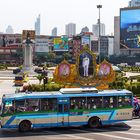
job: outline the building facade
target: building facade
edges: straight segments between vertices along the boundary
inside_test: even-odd
[[[93,24],[92,27],[92,31],[94,36],[99,36],[99,22],[98,20],[97,24]],[[105,36],[105,24],[101,23],[100,24],[100,34],[101,36]]]
[[[56,27],[52,29],[52,36],[57,36],[57,28]]]
[[[114,19],[114,54],[116,55],[120,55],[120,17],[119,16],[115,16]]]
[[[7,25],[9,26],[6,28],[6,34],[13,34],[14,33],[13,29],[11,25]]]
[[[133,0],[129,1],[129,7],[135,7],[140,6],[140,0]]]
[[[40,35],[40,15],[39,15],[36,20],[35,25],[35,31],[36,35]]]
[[[88,32],[89,32],[89,28],[86,26],[81,29],[81,33]]]
[[[67,36],[71,36],[76,35],[76,24],[72,23],[70,23],[66,25],[65,29],[65,33]]]

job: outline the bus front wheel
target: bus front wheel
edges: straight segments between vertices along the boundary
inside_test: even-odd
[[[100,118],[96,117],[91,117],[93,118],[90,118],[88,122],[88,126],[91,128],[96,128],[101,127],[101,123]]]
[[[27,132],[31,130],[31,122],[27,120],[22,121],[19,125],[19,131],[22,132]]]

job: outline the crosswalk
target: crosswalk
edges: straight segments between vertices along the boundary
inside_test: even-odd
[[[6,131],[1,130],[0,133],[0,140],[4,138],[5,137],[10,137],[11,140],[19,140],[19,138],[20,136],[20,140],[24,139],[26,136],[26,139],[31,140],[72,140],[140,140],[140,119],[132,119],[134,120],[124,122],[120,124],[108,126],[103,126],[102,128],[90,129],[92,128],[82,127],[59,128],[45,129],[41,129],[33,130],[32,132],[24,133],[24,134],[17,132],[17,130],[12,131],[14,130],[9,129]]]

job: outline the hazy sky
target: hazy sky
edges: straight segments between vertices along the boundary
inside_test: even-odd
[[[106,34],[110,34],[114,32],[114,16],[119,16],[119,8],[127,7],[128,5],[128,1],[130,0],[0,0],[0,32],[5,32],[6,29],[8,25],[10,25],[14,28],[14,33],[21,33],[23,29],[34,29],[34,25],[36,18],[40,13],[41,17],[41,34],[48,35],[50,35],[53,28],[56,27],[58,28],[58,34],[65,34],[65,24],[67,24],[71,22],[76,23],[76,33],[80,32],[82,27],[87,26],[92,32],[92,24],[96,24],[97,23],[98,15],[98,10],[95,5],[101,4],[103,6],[101,10],[101,22],[106,24]]]

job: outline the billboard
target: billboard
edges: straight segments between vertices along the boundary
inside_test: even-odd
[[[0,47],[8,47],[17,46],[21,45],[21,35],[19,34],[0,34]]]
[[[35,30],[23,30],[22,33],[22,39],[23,43],[27,41],[31,41],[30,42],[35,40]]]
[[[68,43],[68,37],[64,36],[58,38],[54,38],[53,43],[54,41],[54,51],[68,51],[69,48]]]
[[[35,42],[35,52],[44,53],[45,52],[49,52],[49,42],[50,42],[49,38],[48,38],[45,36],[39,36],[41,37],[36,37]]]
[[[82,45],[90,45],[90,36],[82,36]]]
[[[120,9],[120,44],[121,48],[132,49],[139,49],[140,47],[140,15],[139,17],[140,13],[140,7],[136,7],[138,8],[124,8]]]

